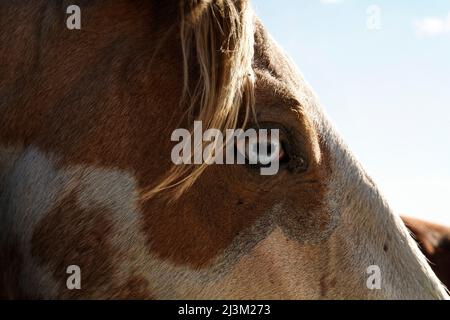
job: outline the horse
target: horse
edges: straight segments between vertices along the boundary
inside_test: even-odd
[[[414,218],[403,216],[402,218],[406,226],[412,233],[413,237],[418,243],[422,251],[430,262],[431,267],[438,277],[446,287],[450,287],[450,228],[445,226],[420,220]]]
[[[248,0],[157,0],[77,1],[81,14],[81,29],[66,27],[68,1],[25,0],[1,2],[0,16],[0,296],[9,299],[417,299],[448,299],[447,291],[439,281],[400,218],[391,209],[379,190],[340,136],[301,73],[257,17]],[[279,130],[282,149],[278,150],[280,169],[276,175],[264,176],[251,165],[175,165],[171,160],[171,134],[180,127],[191,131],[194,121],[201,121],[205,128],[220,130],[250,128]]]

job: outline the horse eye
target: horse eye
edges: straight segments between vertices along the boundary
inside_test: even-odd
[[[243,139],[238,142],[237,147],[239,151],[249,162],[249,164],[254,165],[265,166],[269,165],[274,161],[278,159],[280,163],[284,161],[287,157],[285,149],[280,141],[271,141],[270,139],[258,140],[253,140]]]

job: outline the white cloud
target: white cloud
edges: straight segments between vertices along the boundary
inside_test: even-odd
[[[416,31],[417,35],[422,36],[434,36],[442,34],[450,33],[450,12],[447,17],[443,18],[437,17],[427,17],[423,19],[414,21],[413,25]]]

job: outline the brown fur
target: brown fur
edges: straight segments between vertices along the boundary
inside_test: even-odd
[[[20,276],[22,268],[23,260],[19,252],[17,243],[11,243],[7,244],[3,244],[0,248],[0,300],[11,299],[20,299],[31,298],[29,295],[20,289]]]
[[[70,298],[74,295],[89,297],[93,297],[103,291],[102,295],[108,295],[112,288],[110,286],[113,280],[114,256],[113,249],[109,243],[107,235],[112,234],[114,230],[112,223],[108,218],[109,212],[102,208],[83,210],[79,209],[76,203],[75,196],[71,195],[60,203],[55,205],[55,207],[38,226],[33,234],[31,254],[37,258],[40,264],[49,268],[60,285],[62,290],[65,286],[67,277],[66,270],[67,266],[75,264],[87,272],[82,273],[83,286],[81,290],[67,291]],[[59,239],[56,245],[54,240]]]

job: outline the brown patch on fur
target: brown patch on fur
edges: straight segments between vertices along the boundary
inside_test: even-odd
[[[75,192],[54,207],[40,223],[33,234],[32,243],[32,254],[45,269],[51,273],[59,285],[59,298],[72,299],[84,298],[105,299],[151,299],[152,295],[148,288],[148,282],[144,277],[134,273],[129,275],[127,280],[122,284],[123,279],[116,278],[117,267],[122,263],[120,248],[115,248],[111,242],[109,236],[115,233],[114,226],[109,217],[113,214],[106,208],[98,207],[82,209],[78,206]],[[69,275],[65,271],[69,265],[78,265],[81,270],[81,290],[67,290],[66,282]]]
[[[0,73],[0,111],[0,143],[6,145],[23,143],[25,147],[32,145],[61,157],[61,165],[80,164],[126,169],[136,169],[144,186],[155,179],[155,171],[165,172],[170,166],[170,145],[157,156],[153,151],[160,138],[155,136],[153,132],[159,132],[170,140],[170,116],[166,112],[178,105],[182,89],[182,76],[181,50],[176,30],[177,12],[178,5],[173,2],[152,2],[116,1],[106,6],[97,3],[83,7],[83,26],[80,32],[68,31],[64,23],[65,11],[45,1],[36,1],[33,5],[21,6],[10,4],[2,5],[0,34],[2,65],[6,73]],[[10,21],[5,17],[16,17],[19,11],[29,16],[21,22]],[[173,125],[181,118],[182,110],[176,113]],[[16,47],[20,44],[26,44],[28,48]],[[40,37],[45,37],[47,41],[40,41]],[[132,149],[141,151],[133,154]]]
[[[114,265],[114,252],[107,236],[115,231],[108,215],[112,214],[105,208],[95,208],[83,210],[78,207],[74,193],[56,206],[39,224],[33,234],[32,243],[32,255],[50,272],[59,284],[59,288],[62,297],[67,298],[109,296],[114,293],[111,286],[113,281]],[[81,290],[67,290],[66,281],[69,276],[66,272],[69,265],[78,265],[81,270]]]
[[[251,192],[242,188],[231,189],[227,186],[228,182],[222,178],[218,182],[213,172],[221,169],[212,167],[199,178],[196,188],[189,189],[178,202],[173,204],[168,213],[165,201],[156,201],[145,204],[144,209],[147,214],[143,219],[144,231],[148,238],[150,250],[162,259],[168,259],[177,264],[184,265],[190,265],[194,267],[206,267],[213,258],[224,252],[236,237],[244,232],[253,225],[262,214],[258,206],[269,205],[266,199],[257,204],[256,199],[262,199],[263,190],[255,190]],[[236,205],[240,197],[246,197],[246,204]]]
[[[450,241],[450,228],[444,226],[422,221],[416,219],[405,217],[401,217],[410,231],[412,232],[422,251],[430,262],[431,267],[441,281],[450,289],[450,246],[448,245]]]
[[[21,290],[19,282],[20,280],[20,273],[22,269],[23,260],[19,252],[18,253],[19,248],[18,244],[14,242],[9,242],[11,243],[0,245],[0,300],[11,299],[26,299],[31,298],[26,295],[26,293]]]

